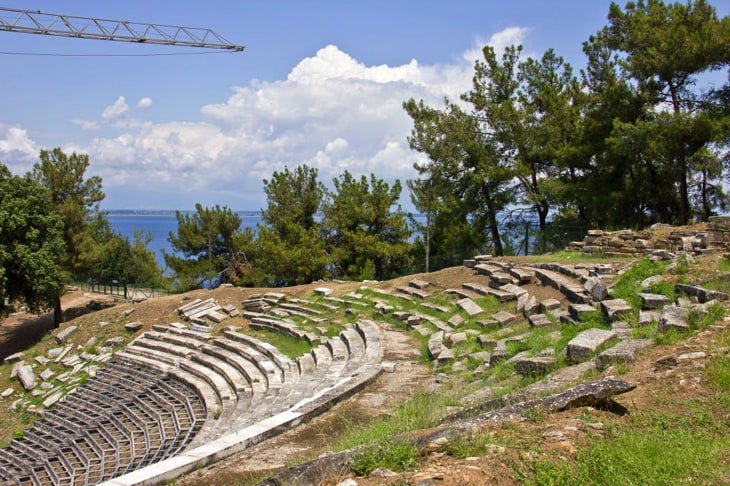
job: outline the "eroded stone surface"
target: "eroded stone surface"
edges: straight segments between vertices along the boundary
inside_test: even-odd
[[[599,348],[610,340],[616,337],[616,333],[612,331],[595,328],[591,328],[584,331],[579,334],[569,342],[566,348],[568,359],[574,362],[579,362],[584,361],[592,357]]]
[[[623,299],[614,299],[610,300],[605,300],[600,302],[601,310],[609,321],[610,322],[625,319],[627,315],[632,312],[632,307]]]

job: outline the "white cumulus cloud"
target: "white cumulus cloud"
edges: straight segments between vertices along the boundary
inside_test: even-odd
[[[128,113],[129,107],[125,100],[125,96],[119,96],[115,102],[111,105],[105,108],[101,115],[102,119],[106,121],[110,121],[115,120],[123,116]]]
[[[28,170],[33,161],[38,157],[40,151],[40,147],[29,135],[26,129],[14,126],[8,126],[4,127],[0,124],[0,162],[6,165],[13,174],[19,175]]]
[[[149,108],[152,104],[152,99],[148,97],[143,97],[138,101],[136,106],[140,109],[144,109]]]
[[[487,39],[477,38],[475,41],[475,46],[464,53],[463,58],[471,64],[478,60],[483,60],[483,56],[482,52],[484,47],[488,45],[494,49],[499,58],[507,47],[513,45],[521,45],[531,30],[525,27],[508,27],[500,31],[493,34]]]
[[[401,105],[411,97],[433,106],[442,106],[445,97],[455,100],[472,86],[473,64],[469,53],[480,55],[482,44],[478,43],[462,58],[446,65],[423,65],[415,60],[396,66],[365,64],[333,45],[326,46],[294,65],[284,80],[252,82],[234,87],[225,99],[200,107],[203,120],[156,123],[140,121],[138,112],[132,113],[123,95],[103,110],[100,120],[108,130],[118,130],[73,149],[90,154],[94,173],[102,176],[105,192],[113,197],[112,207],[145,206],[143,201],[164,200],[165,208],[191,208],[197,201],[205,205],[224,204],[236,209],[257,209],[266,205],[262,180],[285,167],[293,168],[305,163],[318,169],[320,178],[327,185],[346,170],[356,176],[373,174],[389,182],[417,177],[412,165],[424,156],[409,149],[407,138],[414,124]],[[527,29],[511,28],[491,37],[487,42],[496,46],[515,43],[527,34]],[[134,105],[141,110],[152,105],[151,98],[142,98]]]

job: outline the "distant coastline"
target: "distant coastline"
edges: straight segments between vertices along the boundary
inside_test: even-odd
[[[107,209],[102,211],[110,215],[135,215],[142,216],[146,215],[153,216],[173,216],[178,212],[186,214],[196,213],[196,210],[170,210],[148,209]],[[246,210],[244,211],[233,211],[237,214],[244,216],[259,216],[262,210]]]

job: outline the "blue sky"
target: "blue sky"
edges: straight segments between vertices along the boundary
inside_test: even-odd
[[[16,174],[29,170],[42,148],[58,148],[90,154],[89,175],[101,175],[106,196],[103,209],[192,209],[196,203],[227,206],[236,210],[256,210],[266,205],[262,182],[275,171],[304,164],[317,168],[325,184],[346,170],[356,175],[373,173],[388,181],[416,177],[412,165],[424,157],[410,150],[406,139],[412,125],[400,104],[413,96],[435,106],[469,89],[475,56],[483,45],[524,44],[526,55],[538,56],[552,47],[578,70],[585,64],[580,44],[605,25],[610,0],[524,1],[328,1],[155,1],[102,2],[82,0],[28,2],[3,0],[0,6],[79,16],[208,28],[247,49],[234,53],[0,32],[0,58],[3,68],[0,101],[0,160]],[[711,1],[721,16],[730,14],[730,0]],[[47,56],[16,53],[55,54]]]

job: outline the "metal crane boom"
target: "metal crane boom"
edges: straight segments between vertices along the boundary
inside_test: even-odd
[[[220,49],[239,52],[244,50],[245,46],[232,44],[223,37],[209,29],[122,21],[54,14],[0,7],[0,31],[40,34],[67,37],[139,43]]]

